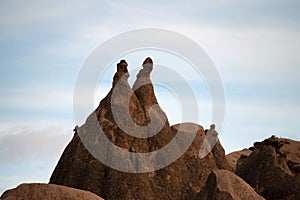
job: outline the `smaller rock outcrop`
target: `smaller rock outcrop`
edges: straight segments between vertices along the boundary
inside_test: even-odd
[[[245,200],[243,199],[252,200],[263,200],[264,198],[257,194],[254,189],[250,186],[243,180],[239,177],[233,173],[227,170],[214,170],[209,176],[207,180],[206,184],[201,191],[198,196],[199,198],[197,199],[206,200]]]
[[[267,139],[262,142],[258,142],[254,143],[254,151],[248,156],[243,156],[239,159],[237,163],[236,174],[242,178],[258,192],[259,194],[267,199],[277,200],[288,199],[290,200],[295,199],[300,199],[300,177],[298,172],[297,174],[297,157],[292,154],[300,152],[298,151],[291,153],[291,151],[287,157],[288,147],[283,148],[284,146],[289,144],[284,140],[276,137],[272,137]],[[294,143],[290,147],[296,148],[300,148],[299,143]],[[294,161],[288,160],[294,157]],[[282,150],[285,149],[285,152]]]
[[[3,193],[3,194],[0,198],[2,200],[103,200],[103,199],[94,194],[90,192],[72,188],[51,184],[45,184],[36,183],[32,184],[22,184],[17,187],[17,188],[9,190]]]

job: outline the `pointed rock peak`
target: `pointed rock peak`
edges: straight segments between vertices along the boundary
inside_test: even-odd
[[[158,104],[156,97],[154,93],[154,88],[151,81],[150,76],[150,74],[153,68],[153,62],[151,58],[147,57],[144,61],[142,65],[143,67],[136,76],[137,78],[133,86],[133,90],[135,94],[139,100],[145,111],[148,112],[151,106]]]
[[[121,78],[123,80],[126,82],[127,82],[129,75],[127,67],[128,65],[126,61],[125,60],[121,60],[117,65],[117,71],[114,76],[113,81],[113,88]]]
[[[153,62],[151,58],[149,57],[147,57],[143,63],[144,64],[150,64],[148,63],[153,64]]]
[[[128,66],[127,62],[125,60],[121,60],[117,65],[117,72],[124,72],[124,73],[128,72],[127,66]]]
[[[137,78],[141,77],[142,76],[149,76],[153,68],[153,62],[151,58],[149,57],[147,57],[143,63],[143,69],[140,70],[137,76]]]
[[[147,57],[143,63],[143,67],[144,69],[151,68],[152,71],[153,66],[153,62],[151,58],[149,57]]]

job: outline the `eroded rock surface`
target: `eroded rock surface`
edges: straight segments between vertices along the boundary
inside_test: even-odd
[[[237,162],[240,158],[241,157],[248,157],[251,153],[252,151],[249,149],[244,149],[242,150],[233,152],[227,155],[226,154],[226,158],[227,160],[229,165],[232,167],[233,171],[237,170],[236,169]]]
[[[197,156],[205,136],[203,127],[190,123],[186,123],[170,126],[166,115],[159,106],[154,91],[150,76],[153,66],[152,58],[147,58],[143,64],[143,68],[139,73],[132,89],[127,81],[129,75],[127,69],[127,63],[123,60],[118,64],[116,73],[113,80],[112,88],[106,97],[100,102],[99,106],[87,119],[85,124],[80,127],[75,127],[75,133],[73,138],[64,151],[50,179],[50,183],[63,185],[90,191],[108,200],[113,199],[196,199],[199,192],[204,185],[209,174],[216,169],[230,169],[225,156],[224,150],[219,141],[218,141],[213,151],[201,159]],[[165,147],[177,136],[179,130],[184,137],[188,138],[195,136],[187,151],[174,162],[167,166],[158,170],[145,173],[130,173],[119,171],[104,165],[94,157],[102,156],[109,161],[109,159],[125,159],[130,169],[136,170],[152,167],[142,162],[138,162],[126,153],[127,152],[141,153],[152,152]],[[113,155],[110,148],[105,146],[99,134],[100,126],[106,137],[115,145],[126,151],[122,156],[118,155]],[[97,152],[92,155],[81,142],[97,147],[99,145],[106,149],[105,153],[97,155]],[[169,158],[174,152],[167,151],[161,155],[159,160],[154,155],[153,159],[159,164],[164,161],[161,158]],[[138,138],[127,133],[131,132],[137,134],[147,134],[151,135],[154,130],[158,134],[147,138]],[[175,143],[179,146],[176,150],[181,148],[181,143]],[[117,108],[113,115],[113,108]],[[147,128],[141,130],[139,126]],[[138,126],[133,125],[132,121],[138,125]],[[159,131],[154,129],[160,127]],[[123,127],[119,127],[121,122]],[[118,122],[115,121],[119,118]]]
[[[236,174],[242,178],[258,192],[261,195],[267,199],[273,200],[280,199],[300,199],[300,179],[299,172],[297,169],[298,159],[296,155],[299,151],[292,152],[291,150],[300,147],[298,142],[294,142],[275,137],[271,137],[261,142],[256,142],[254,145],[254,150],[248,157],[244,156],[239,159],[237,165]],[[290,163],[291,159],[293,163]]]
[[[242,179],[233,173],[227,170],[214,170],[209,176],[205,186],[201,191],[198,196],[200,200],[246,200],[244,199],[251,200],[263,200],[264,198],[257,194],[255,190],[250,186]]]

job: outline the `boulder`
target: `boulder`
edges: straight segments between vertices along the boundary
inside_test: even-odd
[[[263,200],[264,198],[257,194],[254,189],[250,186],[242,179],[233,173],[227,170],[214,170],[209,176],[205,185],[201,191],[198,195],[198,199],[201,200],[245,200],[243,199],[252,200]]]
[[[103,200],[103,199],[96,195],[90,192],[63,186],[51,184],[31,183],[33,184],[22,184],[20,185],[16,188],[4,192],[0,198],[2,200]]]

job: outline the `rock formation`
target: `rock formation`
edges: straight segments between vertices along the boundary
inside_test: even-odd
[[[94,194],[90,192],[62,186],[51,184],[22,184],[17,187],[17,188],[6,191],[0,198],[2,200],[103,200],[103,199]]]
[[[166,115],[160,108],[156,99],[153,86],[150,78],[150,74],[153,68],[153,63],[151,58],[147,58],[144,62],[135,82],[132,89],[127,81],[129,75],[127,69],[127,63],[122,59],[117,66],[117,71],[113,79],[113,84],[111,89],[107,96],[101,101],[98,107],[87,119],[84,125],[75,128],[75,133],[73,138],[64,151],[50,179],[50,183],[58,184],[90,191],[100,196],[105,199],[172,199],[197,199],[197,195],[206,182],[208,176],[213,170],[220,169],[231,169],[226,160],[224,150],[219,141],[211,152],[205,157],[201,159],[198,156],[199,150],[205,137],[204,129],[199,125],[188,123],[179,124],[170,126]],[[110,167],[106,166],[96,159],[97,155],[90,153],[83,144],[96,145],[102,145],[102,139],[100,139],[99,132],[100,126],[108,139],[115,145],[127,151],[136,153],[155,152],[159,149],[166,147],[179,133],[189,139],[196,130],[196,135],[186,152],[174,162],[163,168],[143,173],[130,173],[119,171]],[[106,160],[126,159],[129,168],[134,170],[145,169],[150,166],[145,163],[135,160],[130,156],[125,153],[123,156],[112,154],[111,150],[108,146],[104,156]],[[166,152],[153,158],[159,158],[155,164],[160,164],[164,162],[163,158],[168,158],[172,156],[172,152]],[[137,137],[131,134],[135,134],[148,137]],[[181,143],[176,143],[179,150],[181,146]]]
[[[286,157],[287,164],[292,172],[295,174],[299,174],[300,172],[300,142],[284,138],[278,138],[278,139],[283,146],[280,149],[280,150]]]
[[[274,136],[261,142],[254,143],[254,150],[248,157],[244,156],[239,159],[237,163],[236,174],[242,178],[258,192],[261,195],[267,199],[273,200],[290,199],[300,199],[300,177],[298,168],[299,164],[299,157],[295,156],[299,153],[300,143],[296,142],[290,143],[292,142],[285,139],[276,138]],[[291,153],[290,149],[299,149]]]
[[[263,200],[264,198],[257,194],[254,189],[250,186],[243,180],[239,177],[233,173],[226,170],[214,170],[209,176],[205,186],[198,195],[199,199],[204,200],[242,200],[246,199],[249,200]]]
[[[227,159],[229,165],[232,167],[233,171],[237,170],[236,169],[237,161],[238,161],[240,157],[248,157],[251,153],[252,151],[249,149],[244,149],[242,150],[229,153],[231,154],[226,155],[226,159]]]

